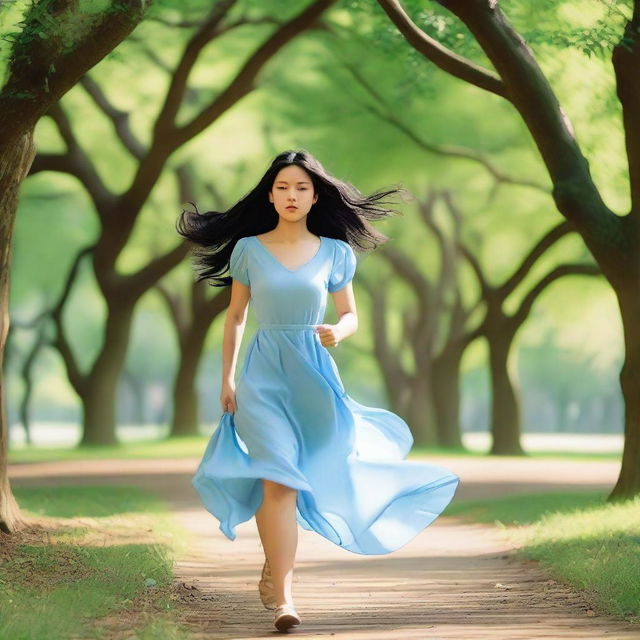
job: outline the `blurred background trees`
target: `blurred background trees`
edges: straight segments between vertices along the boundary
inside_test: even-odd
[[[408,45],[380,7],[367,2],[245,2],[158,2],[137,29],[47,111],[34,130],[37,153],[22,189],[15,226],[10,305],[12,326],[5,362],[7,414],[16,443],[27,433],[75,433],[79,443],[118,443],[124,431],[161,437],[210,434],[219,417],[222,320],[230,292],[195,283],[187,248],[174,231],[175,219],[189,200],[203,210],[226,208],[253,186],[275,154],[287,148],[307,148],[333,173],[356,184],[364,193],[400,182],[414,195],[381,229],[392,241],[361,258],[354,283],[361,321],[358,333],[333,354],[349,392],[361,402],[391,408],[408,420],[418,444],[460,448],[466,433],[490,431],[494,453],[523,453],[520,434],[530,432],[622,433],[624,406],[616,380],[623,358],[622,330],[615,296],[574,228],[562,223],[545,166],[520,115],[505,99],[451,77]],[[621,112],[610,62],[611,50],[624,29],[624,20],[598,3],[512,3],[510,15],[530,46],[574,127],[596,186],[613,211],[626,212],[630,203]],[[490,63],[459,19],[431,2],[403,3],[421,28],[455,52],[487,67]]]

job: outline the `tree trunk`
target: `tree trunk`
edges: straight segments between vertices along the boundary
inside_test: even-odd
[[[130,335],[134,304],[120,305],[115,300],[107,300],[107,308],[109,309],[104,343],[86,384],[86,393],[81,396],[84,408],[84,421],[81,445],[114,445],[119,443],[116,434],[116,409],[117,387],[124,366]]]
[[[33,392],[33,386],[30,378],[23,378],[25,383],[25,388],[22,400],[19,407],[19,414],[25,436],[25,442],[27,446],[32,444],[30,416],[30,410]]]
[[[407,409],[405,420],[411,429],[416,445],[425,446],[437,446],[438,441],[433,404],[431,394],[431,383],[427,375],[421,374],[419,370],[411,382],[411,387],[410,402]]]
[[[130,372],[125,370],[122,374],[121,380],[126,386],[130,400],[129,411],[126,416],[125,420],[131,423],[140,425],[147,424],[148,420],[146,414],[145,382],[142,378],[137,376]]]
[[[37,337],[22,366],[22,378],[24,382],[24,391],[19,410],[20,418],[25,435],[25,441],[27,445],[32,445],[31,422],[31,406],[34,392],[33,377],[33,371],[38,355],[46,343],[46,328],[44,322],[39,324]]]
[[[12,253],[12,241],[18,202],[18,196],[20,185],[31,167],[36,151],[33,139],[33,130],[30,130],[17,141],[5,148],[0,147],[0,531],[13,532],[26,525],[27,521],[21,513],[10,487],[7,468],[7,459],[9,440],[9,428],[5,396],[6,392],[3,371],[3,362],[5,346],[10,325],[9,312],[10,269]]]
[[[193,436],[199,434],[199,405],[196,381],[200,359],[203,352],[208,327],[198,325],[194,325],[181,342],[180,360],[174,387],[174,410],[171,428],[170,436],[175,437]]]
[[[521,414],[519,400],[515,386],[511,378],[508,365],[509,356],[514,335],[503,328],[502,331],[488,332],[487,337],[489,352],[492,398],[491,425],[493,441],[490,453],[500,455],[524,455],[520,440],[521,434]]]
[[[438,437],[438,444],[443,447],[463,447],[460,422],[460,371],[463,349],[450,349],[443,352],[433,363],[432,376],[433,401],[436,418],[436,425]]]
[[[623,499],[640,493],[640,471],[638,462],[640,458],[640,279],[633,277],[633,284],[626,289],[617,291],[623,326],[625,345],[625,359],[620,374],[620,381],[625,404],[625,415],[624,422],[625,436],[622,460],[621,471],[616,484],[609,497],[612,500]]]

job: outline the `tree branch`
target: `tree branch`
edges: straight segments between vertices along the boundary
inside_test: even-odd
[[[246,16],[242,16],[232,21],[227,22],[220,30],[220,34],[226,32],[241,26],[250,25],[277,24],[282,24],[279,20],[270,16],[265,16],[254,18],[250,18]],[[203,23],[202,19],[184,20],[173,22],[161,17],[155,16],[149,18],[149,21],[157,22],[171,28],[195,28],[202,27]]]
[[[205,129],[209,124],[232,105],[254,88],[254,82],[258,74],[269,60],[273,58],[280,50],[298,35],[311,27],[330,6],[335,4],[336,0],[315,0],[305,9],[288,22],[282,24],[250,57],[228,87],[197,115],[193,119],[178,130],[178,137],[183,142],[190,140]]]
[[[603,274],[598,266],[594,264],[567,263],[557,266],[548,273],[542,278],[538,282],[526,295],[523,299],[517,311],[513,314],[512,319],[516,326],[520,326],[525,321],[529,314],[534,303],[540,294],[551,284],[560,278],[570,275],[579,275],[598,276]]]
[[[214,39],[219,35],[220,26],[227,12],[236,4],[237,0],[220,0],[211,10],[209,16],[199,27],[189,40],[177,65],[172,75],[171,82],[155,124],[154,131],[154,137],[175,131],[175,119],[183,100],[189,76],[203,49]]]
[[[180,263],[188,254],[191,244],[188,240],[185,240],[169,251],[150,260],[145,266],[134,273],[119,277],[120,286],[134,299],[138,297],[148,290],[153,286],[172,268]]]
[[[25,15],[24,25],[12,48],[7,80],[0,94],[0,148],[16,143],[24,133],[34,128],[39,118],[71,88],[86,73],[124,40],[143,18],[150,2],[144,0],[120,0],[118,10],[109,9],[93,14],[89,20],[86,14],[76,15],[82,10],[74,0],[61,1],[46,3],[33,3]],[[85,25],[85,33],[75,33],[73,39],[64,28],[65,24]],[[43,11],[50,20],[43,24]],[[74,47],[67,46],[70,39],[74,41]],[[45,37],[32,37],[35,32]]]
[[[316,0],[310,6],[274,32],[267,40],[249,59],[242,69],[222,92],[192,120],[181,128],[175,128],[174,117],[179,106],[177,101],[183,93],[188,71],[196,61],[192,57],[193,53],[184,55],[168,93],[163,109],[154,127],[153,139],[149,150],[141,162],[130,186],[120,199],[119,208],[130,216],[139,210],[161,172],[166,160],[176,148],[184,144],[201,132],[254,88],[253,83],[258,73],[277,52],[302,32],[312,26],[320,15],[336,2],[336,0]],[[216,5],[216,9],[229,4],[231,0]],[[207,23],[213,29],[216,15]],[[193,47],[193,52],[197,51],[200,44],[198,41]],[[122,226],[128,226],[128,222],[124,221]]]
[[[622,107],[622,111],[629,172],[629,179],[631,202],[631,215],[640,219],[640,41],[639,37],[640,19],[639,2],[635,0],[632,18],[626,24],[622,40],[613,48],[612,57],[612,62],[615,74],[617,94]]]
[[[414,48],[444,71],[473,85],[502,97],[508,98],[506,89],[500,78],[490,71],[483,68],[451,51],[419,29],[405,12],[398,0],[378,0],[379,4],[404,37]]]
[[[575,230],[572,224],[565,220],[554,227],[550,230],[542,237],[525,257],[515,271],[498,289],[501,295],[505,298],[520,284],[531,270],[540,257],[560,239]]]
[[[510,176],[497,167],[488,155],[480,151],[470,148],[457,145],[443,144],[436,144],[429,142],[419,135],[416,131],[397,116],[394,110],[387,102],[380,93],[364,76],[358,68],[346,61],[342,61],[343,66],[348,69],[361,86],[380,104],[382,108],[378,108],[368,103],[363,103],[363,108],[371,112],[377,117],[402,132],[420,148],[429,153],[440,156],[469,160],[483,167],[495,182],[494,192],[501,184],[509,184],[530,188],[550,194],[550,189],[541,184],[534,181],[522,179]]]
[[[409,384],[409,376],[403,367],[397,349],[393,348],[389,342],[386,324],[386,292],[382,288],[374,286],[365,276],[360,274],[359,281],[368,293],[372,302],[371,307],[374,343],[374,352],[381,366],[390,399],[398,401],[393,390],[400,387],[407,388]]]
[[[410,336],[412,349],[416,353],[422,353],[429,352],[432,347],[437,325],[437,317],[440,310],[434,305],[434,292],[431,284],[416,267],[413,261],[404,253],[388,244],[386,244],[377,251],[391,265],[395,272],[403,278],[410,286],[417,300],[418,306],[418,311],[415,323],[418,331]]]
[[[478,282],[480,290],[480,298],[485,299],[490,295],[492,288],[485,277],[482,267],[479,261],[470,249],[466,245],[463,241],[458,244],[458,249],[463,257],[464,257],[471,268]]]
[[[60,102],[51,105],[47,113],[54,122],[66,146],[67,150],[65,154],[37,154],[30,170],[29,175],[48,170],[60,171],[75,176],[85,188],[93,203],[100,218],[104,224],[110,208],[116,201],[116,196],[108,190],[94,166],[91,160],[79,143],[74,133],[69,119]]]
[[[505,87],[510,101],[518,111],[531,134],[553,182],[553,197],[562,214],[581,228],[582,235],[595,253],[615,235],[620,238],[620,219],[606,207],[591,177],[587,160],[582,154],[569,119],[562,109],[555,94],[527,44],[511,25],[495,0],[436,0],[459,18],[473,34],[498,73]],[[603,232],[608,228],[607,238],[603,242]]]
[[[442,310],[444,306],[445,296],[446,292],[451,289],[455,279],[455,252],[445,234],[435,219],[434,212],[435,201],[438,195],[434,190],[430,190],[427,197],[426,201],[417,203],[423,221],[435,237],[440,251],[440,269],[433,292],[433,298],[431,305],[434,309]]]
[[[161,297],[164,301],[171,317],[177,329],[178,337],[179,341],[182,341],[184,335],[189,328],[190,324],[190,320],[186,312],[185,305],[182,304],[179,296],[174,293],[160,280],[155,286]]]
[[[78,364],[66,335],[63,318],[64,307],[71,293],[73,284],[76,280],[81,263],[84,258],[93,254],[96,244],[85,247],[77,253],[71,266],[59,299],[50,311],[50,315],[56,328],[56,334],[51,344],[59,351],[65,365],[69,381],[78,395],[82,398],[86,393],[86,387],[88,383],[88,377],[81,372]]]
[[[134,134],[130,126],[130,113],[116,108],[111,104],[99,85],[88,74],[81,78],[80,83],[95,103],[101,110],[111,121],[118,137],[124,146],[131,154],[135,159],[141,159],[144,155],[145,151],[144,147]]]

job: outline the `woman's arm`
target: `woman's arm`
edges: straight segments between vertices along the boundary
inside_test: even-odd
[[[223,411],[228,411],[235,413],[236,408],[235,395],[235,369],[247,318],[248,306],[250,298],[250,287],[233,278],[231,288],[231,298],[226,312],[223,337],[223,364],[221,402]]]
[[[358,317],[352,284],[351,280],[347,285],[331,294],[339,320],[334,324],[324,324],[318,325],[317,331],[323,346],[328,347],[337,346],[339,342],[353,334],[358,330]]]

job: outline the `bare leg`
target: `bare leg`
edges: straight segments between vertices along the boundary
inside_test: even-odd
[[[276,599],[276,605],[288,604],[293,605],[292,588],[293,571],[298,538],[298,532],[296,518],[296,506],[297,490],[262,478],[264,495],[263,502],[255,514],[256,522],[266,556],[269,562]]]

